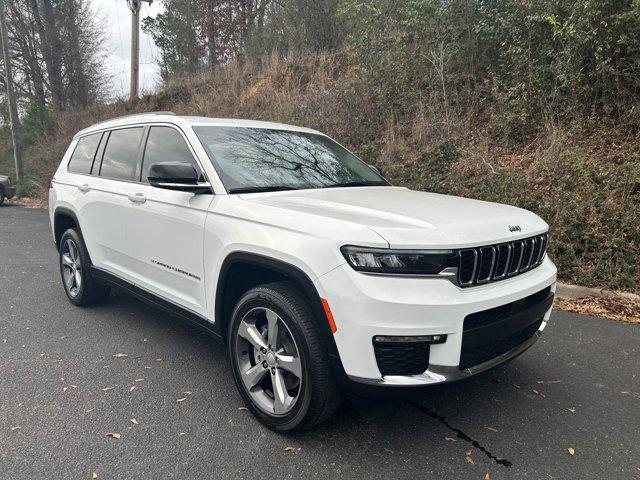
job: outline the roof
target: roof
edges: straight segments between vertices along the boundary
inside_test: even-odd
[[[215,118],[196,116],[180,116],[170,112],[149,112],[147,113],[135,114],[115,118],[95,124],[80,131],[76,135],[76,137],[97,131],[124,126],[148,123],[168,123],[180,126],[221,126],[226,127],[249,128],[296,131],[309,133],[322,134],[312,129],[280,123],[254,120],[223,118]]]

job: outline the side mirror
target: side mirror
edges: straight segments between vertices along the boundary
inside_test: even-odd
[[[199,182],[199,177],[198,173],[192,164],[187,162],[159,162],[150,166],[147,178],[151,186],[164,189],[188,192],[197,193],[212,193],[211,187],[208,182]]]
[[[381,170],[377,167],[375,165],[369,164],[368,166],[375,172],[382,177],[383,176]]]

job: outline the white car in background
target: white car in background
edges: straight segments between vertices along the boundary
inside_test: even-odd
[[[249,409],[265,424],[280,431],[303,431],[335,413],[343,391],[405,395],[439,384],[466,378],[512,359],[534,344],[549,320],[556,284],[556,268],[546,254],[548,225],[536,215],[520,208],[393,187],[376,171],[327,136],[310,129],[274,123],[175,116],[169,112],[122,117],[89,127],[75,135],[52,181],[49,203],[51,220],[65,291],[73,304],[85,305],[106,299],[114,285],[202,327],[227,344],[237,388]]]

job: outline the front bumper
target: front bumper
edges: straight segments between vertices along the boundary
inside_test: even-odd
[[[547,257],[539,267],[511,279],[471,288],[462,289],[446,279],[434,278],[377,276],[361,274],[345,264],[316,279],[316,287],[323,298],[327,298],[337,326],[334,337],[344,373],[349,382],[362,386],[392,389],[406,387],[410,389],[464,379],[511,360],[533,345],[545,327],[550,315],[556,278],[556,267]],[[468,315],[508,304],[540,292],[548,287],[549,294],[542,303],[538,303],[536,308],[527,311],[525,315],[536,316],[538,329],[512,348],[473,366],[460,368],[464,333],[464,320]],[[430,345],[428,367],[423,373],[407,375],[381,375],[376,358],[373,338],[380,335],[396,336],[448,335],[444,343]],[[512,321],[531,324],[532,318],[518,318]],[[508,328],[511,318],[504,326]]]

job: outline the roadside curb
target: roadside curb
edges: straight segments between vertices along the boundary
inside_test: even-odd
[[[635,302],[640,303],[640,295],[627,292],[617,292],[603,289],[586,287],[558,282],[556,292],[556,297],[564,299],[575,299],[588,297],[603,298],[621,298]]]

